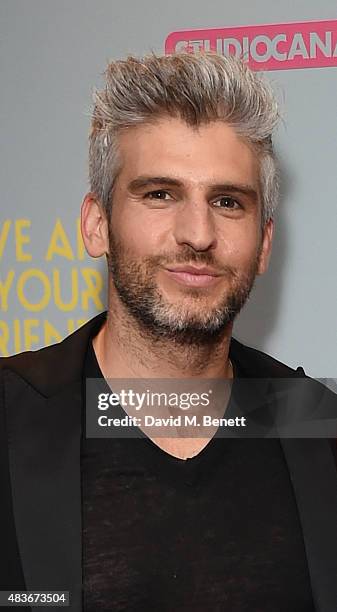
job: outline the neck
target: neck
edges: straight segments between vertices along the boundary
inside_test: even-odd
[[[156,336],[141,328],[131,315],[130,316],[120,304],[116,307],[109,307],[107,320],[93,341],[93,345],[99,365],[105,378],[200,378],[233,378],[232,368],[228,357],[233,323],[228,326],[220,337],[208,344],[184,344],[172,338],[164,338]]]

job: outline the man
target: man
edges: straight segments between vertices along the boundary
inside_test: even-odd
[[[196,436],[147,436],[143,429],[134,427],[135,437],[87,438],[86,423],[94,407],[86,406],[86,379],[97,378],[107,391],[106,380],[205,379],[232,382],[241,379],[264,379],[252,389],[247,405],[263,406],[268,395],[265,379],[299,380],[305,376],[303,369],[294,370],[263,353],[242,345],[232,337],[233,322],[248,298],[256,276],[265,273],[271,253],[274,211],[277,203],[278,175],[271,137],[278,120],[277,104],[268,86],[241,61],[212,54],[178,55],[111,62],[106,70],[106,87],[95,94],[89,159],[91,187],[82,204],[82,233],[87,252],[94,257],[106,256],[109,270],[108,309],[58,345],[2,360],[3,379],[2,438],[2,479],[6,493],[1,522],[6,560],[2,574],[2,589],[70,591],[71,610],[208,610],[298,612],[336,610],[337,479],[333,439]],[[330,417],[333,396],[312,380],[309,393]],[[127,414],[120,405],[116,414]]]

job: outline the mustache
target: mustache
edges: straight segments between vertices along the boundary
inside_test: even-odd
[[[180,251],[173,254],[173,253],[167,251],[163,251],[157,255],[153,255],[143,258],[143,262],[150,263],[156,266],[163,265],[182,264],[186,265],[195,264],[211,266],[220,270],[223,266],[218,263],[211,252],[197,252],[189,247],[181,247]],[[109,227],[109,254],[118,257],[123,251],[125,256],[132,260],[133,256],[133,253],[124,248],[122,244]]]
[[[174,266],[178,264],[187,265],[185,266],[196,264],[200,266],[209,266],[216,270],[221,274],[226,274],[235,276],[235,273],[232,267],[221,264],[218,263],[210,253],[196,253],[190,254],[179,253],[174,256],[163,254],[145,258],[144,262],[148,264],[151,268]]]
[[[226,264],[218,262],[211,251],[198,252],[188,247],[184,248],[175,253],[164,251],[156,255],[150,255],[140,258],[134,259],[134,253],[123,247],[122,243],[116,238],[109,227],[109,245],[108,264],[111,272],[114,272],[115,265],[122,259],[128,260],[129,268],[143,266],[147,269],[147,273],[151,274],[158,268],[179,265],[191,265],[208,266],[218,271],[218,273],[233,279],[237,279],[241,276],[236,268]],[[251,269],[246,271],[245,276],[249,277],[252,272],[256,270],[259,257],[259,251],[251,262]]]
[[[143,266],[147,269],[148,274],[152,274],[156,269],[163,267],[173,267],[176,265],[190,265],[209,266],[216,270],[219,274],[235,278],[238,276],[237,272],[232,266],[218,263],[211,253],[200,253],[183,251],[175,254],[164,253],[148,256],[141,259],[135,260],[130,253],[124,252],[124,256],[128,259],[129,268]],[[112,272],[116,261],[120,259],[120,255],[122,251],[117,244],[110,245],[110,252],[108,258],[109,266]]]

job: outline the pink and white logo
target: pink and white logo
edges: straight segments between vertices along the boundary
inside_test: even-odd
[[[253,70],[270,70],[326,67],[337,66],[337,20],[327,20],[296,23],[261,25],[179,31],[170,33],[165,42],[165,53],[184,52],[213,51],[225,56],[233,54],[246,60]]]

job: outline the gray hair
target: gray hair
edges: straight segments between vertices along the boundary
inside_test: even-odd
[[[114,185],[121,167],[118,146],[118,134],[125,128],[153,122],[165,116],[177,117],[183,120],[190,126],[196,126],[217,120],[223,121],[230,126],[252,146],[259,159],[259,178],[262,197],[262,225],[273,217],[279,199],[279,174],[277,161],[272,142],[272,133],[277,125],[280,116],[277,102],[270,85],[259,75],[250,70],[244,61],[233,56],[225,57],[212,53],[199,52],[195,54],[181,53],[165,56],[158,56],[153,53],[143,58],[130,57],[109,63],[105,72],[106,82],[104,89],[93,91],[94,106],[89,141],[89,171],[90,189],[97,195],[109,219]]]

